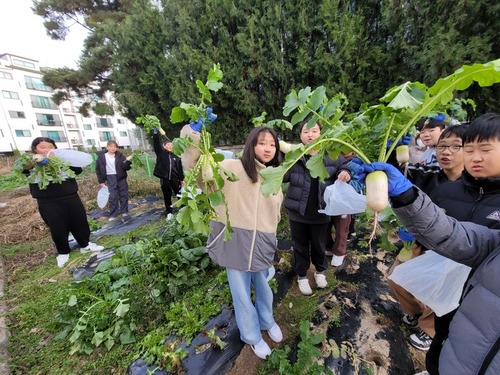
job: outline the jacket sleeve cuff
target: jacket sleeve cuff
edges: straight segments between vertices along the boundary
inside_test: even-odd
[[[416,199],[418,195],[418,189],[414,186],[402,193],[396,196],[391,198],[392,207],[395,208],[403,207],[408,205],[414,202]]]

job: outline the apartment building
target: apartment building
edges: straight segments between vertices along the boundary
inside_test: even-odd
[[[16,150],[23,152],[29,151],[33,139],[40,136],[48,137],[54,140],[59,148],[90,150],[94,147],[99,150],[105,147],[108,140],[116,140],[121,147],[135,149],[148,149],[149,145],[145,140],[142,130],[126,118],[115,112],[114,116],[100,117],[92,114],[89,118],[82,116],[78,111],[81,102],[76,98],[70,101],[65,101],[58,106],[51,99],[53,92],[51,88],[44,85],[42,81],[42,69],[36,60],[6,53],[0,54],[0,154],[10,155]]]

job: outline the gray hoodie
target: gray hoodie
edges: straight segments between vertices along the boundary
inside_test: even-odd
[[[477,374],[500,375],[500,230],[492,230],[486,227],[468,222],[460,222],[448,216],[420,190],[416,199],[413,203],[393,210],[410,233],[425,246],[451,259],[477,269],[465,288],[462,302],[450,326],[450,332],[441,352],[439,366],[440,375],[473,375]]]

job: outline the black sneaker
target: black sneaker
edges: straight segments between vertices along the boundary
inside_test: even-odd
[[[409,339],[408,339],[411,345],[418,349],[425,351],[429,350],[430,346],[431,346],[432,338],[424,332],[420,330],[420,331],[414,334],[410,335]]]
[[[420,315],[416,315],[404,314],[403,318],[402,319],[403,323],[404,323],[410,327],[413,328],[417,327]]]

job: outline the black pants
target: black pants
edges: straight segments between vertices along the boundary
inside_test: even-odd
[[[49,228],[57,250],[59,254],[69,254],[71,250],[68,241],[68,236],[70,231],[80,247],[88,246],[90,234],[90,230],[85,209],[78,195],[74,194],[63,198],[44,200],[37,200],[40,214],[42,218]]]
[[[160,178],[160,182],[162,191],[164,197],[164,201],[166,210],[166,213],[172,213],[172,196],[176,195],[180,192],[181,188],[181,184],[180,180],[169,180],[164,178]]]
[[[300,277],[305,277],[308,271],[311,261],[315,267],[317,272],[323,272],[327,267],[325,252],[325,246],[328,223],[320,224],[307,224],[290,220],[291,237],[292,237],[294,253],[294,267],[297,274]]]
[[[434,315],[434,322],[435,334],[432,341],[430,348],[426,355],[426,369],[430,375],[439,375],[439,358],[444,341],[447,339],[449,332],[449,327],[452,320],[457,310],[454,310],[440,317]]]
[[[128,183],[126,178],[118,179],[116,175],[107,175],[107,185],[110,193],[109,197],[110,217],[115,217],[120,214],[128,213]]]

